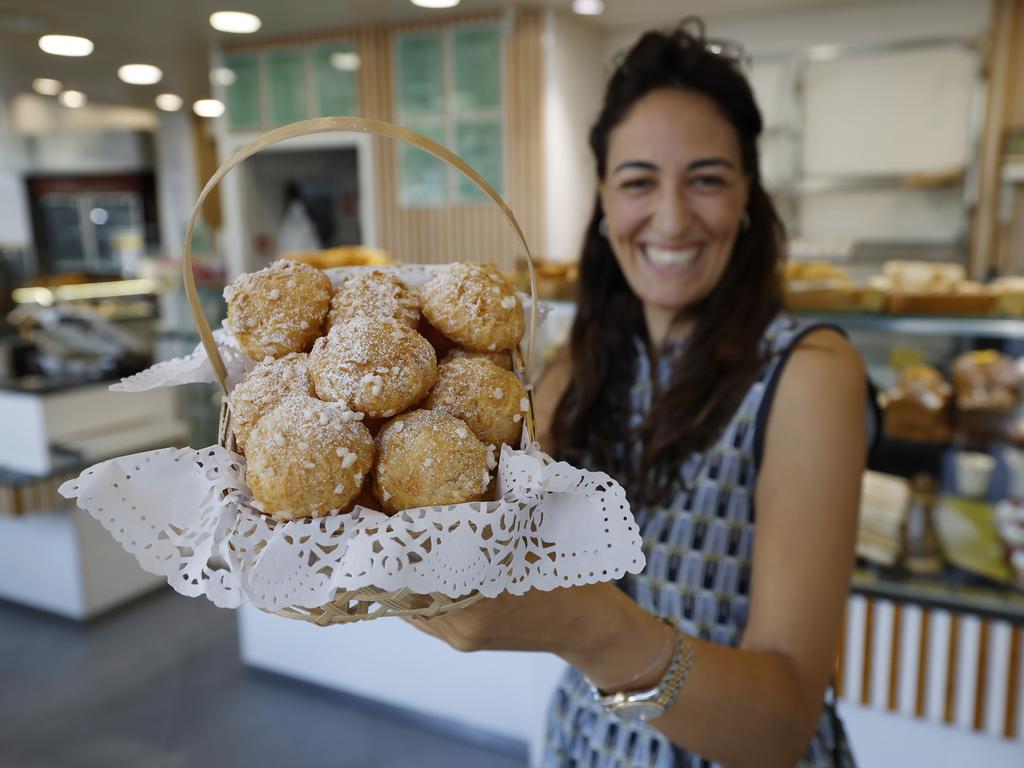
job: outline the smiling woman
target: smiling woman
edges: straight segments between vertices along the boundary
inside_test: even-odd
[[[604,470],[623,484],[641,532],[647,566],[619,583],[500,597],[416,626],[461,650],[503,649],[552,651],[573,665],[561,682],[550,711],[544,767],[679,768],[686,766],[849,766],[852,761],[837,717],[825,700],[850,573],[860,481],[866,453],[866,387],[862,363],[845,339],[833,330],[797,321],[781,312],[782,225],[759,177],[757,143],[763,121],[738,63],[704,41],[702,24],[691,20],[668,32],[649,32],[622,58],[607,87],[603,107],[590,136],[599,184],[581,258],[577,308],[569,349],[550,366],[535,395],[537,434],[545,450],[580,466]]]

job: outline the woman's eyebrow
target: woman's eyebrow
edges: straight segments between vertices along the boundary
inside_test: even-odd
[[[720,166],[732,169],[736,169],[734,163],[723,157],[708,157],[698,159],[693,161],[687,165],[687,171],[691,171],[710,166]],[[616,166],[613,172],[617,173],[621,171],[631,169],[653,171],[658,171],[658,166],[654,163],[649,161],[639,160],[628,160]]]

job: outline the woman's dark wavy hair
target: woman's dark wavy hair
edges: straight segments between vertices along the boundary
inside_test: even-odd
[[[749,179],[748,226],[742,226],[726,269],[712,293],[684,313],[696,321],[666,389],[654,393],[647,419],[635,430],[628,426],[629,389],[635,373],[634,338],[648,340],[641,302],[629,287],[606,238],[599,231],[603,210],[598,196],[583,242],[575,319],[571,334],[572,382],[560,401],[551,429],[557,454],[572,462],[588,461],[622,480],[636,501],[658,502],[666,497],[686,458],[709,447],[728,423],[764,364],[759,342],[766,327],[783,305],[778,272],[783,259],[785,234],[782,222],[760,179],[757,141],[763,122],[749,85],[737,63],[705,40],[703,22],[689,17],[672,30],[647,32],[620,60],[608,84],[602,109],[589,135],[599,178],[605,178],[609,135],[642,97],[658,89],[677,88],[707,96],[734,128],[739,140],[743,170]],[[641,446],[639,461],[616,461],[614,445]]]

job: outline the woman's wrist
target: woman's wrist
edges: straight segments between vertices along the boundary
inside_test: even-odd
[[[579,606],[591,610],[581,610],[578,615],[580,619],[575,642],[568,645],[559,655],[566,661],[576,667],[598,688],[610,690],[619,683],[635,691],[652,687],[660,681],[671,658],[671,652],[664,654],[666,638],[672,636],[672,630],[661,620],[643,610],[618,589],[610,584],[607,589],[589,592],[584,599],[600,601],[600,606]]]

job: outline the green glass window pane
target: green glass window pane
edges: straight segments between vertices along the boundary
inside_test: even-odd
[[[256,54],[235,54],[224,57],[224,66],[234,73],[235,79],[231,85],[227,87],[226,110],[229,128],[235,130],[259,128],[262,124],[258,59]]]
[[[306,95],[305,66],[303,53],[298,50],[278,50],[267,54],[271,116],[272,124],[279,125],[304,119],[309,116]]]
[[[490,121],[460,121],[456,126],[456,143],[455,152],[486,179],[499,193],[503,195],[503,153],[501,124],[499,120]],[[486,196],[469,179],[460,176],[457,189],[458,199],[462,201],[486,200]]]
[[[441,33],[418,33],[397,36],[397,68],[398,111],[400,115],[429,114],[440,114],[443,110],[444,85],[443,48]]]
[[[501,108],[501,36],[497,27],[468,27],[456,30],[453,35],[454,45],[454,104],[456,111],[480,111]]]
[[[440,205],[446,203],[446,166],[441,160],[418,148],[405,144],[399,146],[400,202],[402,206],[417,206]],[[404,121],[403,125],[443,144],[445,143],[443,123],[439,120]]]
[[[317,112],[319,116],[346,115],[358,115],[358,103],[357,76],[361,63],[353,45],[344,43],[316,48],[313,52],[317,99]]]

